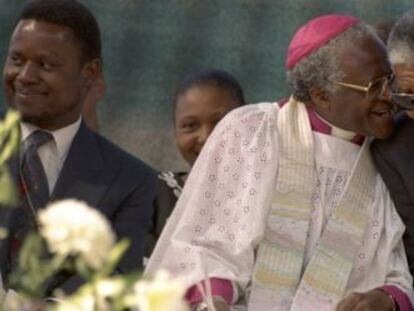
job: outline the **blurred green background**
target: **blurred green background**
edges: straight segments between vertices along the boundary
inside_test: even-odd
[[[180,170],[187,168],[175,148],[172,132],[172,109],[171,97],[179,81],[190,73],[207,68],[219,68],[229,71],[241,82],[248,102],[273,101],[287,94],[284,70],[284,57],[289,40],[296,28],[315,16],[334,12],[355,15],[372,24],[395,18],[414,6],[413,0],[211,0],[80,0],[94,12],[101,27],[107,91],[105,98],[98,106],[101,132],[113,141],[158,169]],[[0,58],[3,63],[15,18],[25,1],[11,0],[0,0],[0,16],[1,20],[0,37]]]

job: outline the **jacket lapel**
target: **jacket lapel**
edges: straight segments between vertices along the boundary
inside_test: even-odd
[[[116,164],[107,165],[97,140],[97,136],[82,122],[77,134],[76,134],[58,179],[54,190],[51,196],[51,201],[69,198],[75,198],[86,202],[90,205],[99,209],[99,202],[110,184],[112,179],[118,168]]]

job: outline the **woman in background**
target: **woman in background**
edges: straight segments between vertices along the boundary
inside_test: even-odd
[[[173,102],[174,106],[174,131],[176,144],[181,154],[190,167],[194,164],[204,144],[218,122],[230,111],[245,104],[243,92],[239,82],[227,72],[220,70],[208,70],[196,74],[184,80],[176,92]],[[180,194],[189,172],[173,172],[169,171],[160,173],[159,178],[158,194],[154,203],[153,227],[147,238],[146,251],[146,257],[150,256],[155,245],[165,225],[167,219],[170,215]]]

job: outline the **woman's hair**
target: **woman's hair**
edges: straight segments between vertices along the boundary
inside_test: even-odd
[[[223,89],[227,91],[231,94],[238,105],[241,106],[246,104],[242,88],[239,82],[232,75],[227,72],[223,70],[205,70],[200,72],[199,72],[192,75],[183,80],[177,89],[174,95],[173,101],[174,105],[174,112],[178,98],[178,97],[190,89],[194,87],[201,86],[212,86],[217,87]]]

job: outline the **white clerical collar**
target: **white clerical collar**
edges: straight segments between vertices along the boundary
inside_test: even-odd
[[[345,130],[335,126],[330,123],[323,118],[318,114],[315,112],[320,119],[324,122],[331,127],[331,135],[338,138],[350,141],[353,140],[357,133],[350,131]]]
[[[324,119],[311,108],[307,108],[308,113],[312,129],[312,130],[336,137],[345,140],[349,141],[356,144],[361,145],[364,140],[364,136],[351,131],[348,131],[337,127],[331,124]]]
[[[311,127],[313,131],[328,135],[348,141],[361,146],[365,138],[363,135],[350,131],[345,130],[337,127],[331,124],[325,120],[318,114],[312,109],[307,106],[307,110]],[[285,105],[289,100],[285,98],[280,101],[278,101],[278,105],[281,107]]]
[[[44,130],[48,132],[53,136],[56,147],[57,154],[59,159],[64,158],[68,152],[75,135],[79,129],[82,121],[82,116],[77,121],[67,126],[54,131],[50,131]],[[30,134],[36,130],[43,130],[34,125],[25,122],[21,122],[21,137],[23,142]]]

